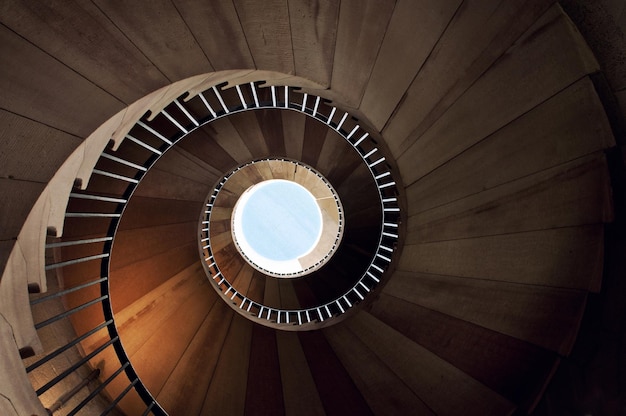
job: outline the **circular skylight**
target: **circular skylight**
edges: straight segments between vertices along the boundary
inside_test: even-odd
[[[226,262],[231,252],[228,248],[229,240],[233,243],[239,256],[254,268],[267,276],[289,278],[307,275],[323,266],[335,254],[343,235],[343,210],[337,193],[323,176],[309,167],[293,161],[280,159],[269,159],[249,163],[234,170],[220,185],[215,201],[206,206],[216,211],[209,221],[203,221],[211,235],[200,243],[213,239],[212,248],[227,244],[216,250],[215,261]]]
[[[292,274],[301,271],[303,267],[300,259],[314,250],[318,243],[322,234],[322,212],[314,196],[307,189],[295,182],[279,179],[274,179],[261,182],[251,187],[240,197],[233,214],[233,235],[246,257],[260,267],[278,273]]]

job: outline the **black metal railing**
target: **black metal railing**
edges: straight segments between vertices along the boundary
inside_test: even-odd
[[[271,320],[277,324],[294,325],[322,322],[340,315],[363,300],[379,283],[392,260],[398,239],[398,226],[400,215],[396,185],[389,165],[367,132],[350,115],[329,104],[320,97],[298,92],[289,86],[259,88],[260,82],[251,82],[226,90],[216,86],[185,100],[183,95],[176,99],[157,114],[142,117],[128,133],[123,145],[132,146],[144,153],[134,152],[132,160],[128,160],[110,149],[105,149],[93,171],[93,178],[86,190],[72,192],[66,216],[66,231],[70,229],[67,221],[82,221],[78,227],[91,230],[89,239],[67,237],[60,241],[49,242],[46,247],[51,258],[53,251],[71,248],[92,251],[89,255],[53,262],[45,266],[47,271],[53,272],[80,265],[92,266],[99,262],[99,276],[45,296],[32,299],[32,307],[62,300],[80,293],[91,293],[98,287],[100,293],[88,301],[43,319],[35,325],[38,330],[42,330],[61,321],[71,319],[80,320],[83,313],[96,305],[102,309],[103,319],[85,332],[62,345],[46,346],[47,353],[26,367],[27,373],[37,371],[69,351],[74,350],[103,331],[107,331],[107,340],[35,389],[38,396],[42,395],[112,347],[119,362],[119,367],[77,403],[65,401],[60,405],[52,399],[54,410],[61,409],[69,415],[76,414],[115,380],[124,377],[124,386],[117,396],[111,398],[103,414],[109,413],[133,389],[145,403],[145,414],[162,415],[166,414],[139,378],[126,353],[120,339],[111,305],[109,279],[111,256],[117,231],[126,206],[143,177],[158,159],[179,140],[203,125],[234,113],[272,108],[298,111],[327,125],[341,135],[358,154],[371,173],[372,181],[377,187],[382,218],[378,246],[364,273],[350,289],[333,300],[310,308],[299,310],[276,309],[253,301],[235,290],[214,261],[208,236],[208,227],[199,231],[205,256],[205,268],[212,282],[228,302],[236,302],[239,308],[248,312],[252,320]],[[104,192],[93,189],[91,182],[112,184]],[[207,220],[210,216],[211,202],[219,191],[219,185],[210,196],[207,205]],[[78,210],[73,207],[81,205],[75,201],[81,201],[89,206],[89,210]],[[88,382],[81,385],[74,393],[88,386]]]

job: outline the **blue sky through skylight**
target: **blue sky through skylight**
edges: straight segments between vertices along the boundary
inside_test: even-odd
[[[242,200],[243,204],[237,208],[241,210],[241,222],[240,227],[247,244],[259,255],[269,260],[278,262],[295,260],[311,251],[316,245],[320,237],[322,226],[322,219],[319,207],[312,194],[302,186],[294,182],[283,180],[271,180],[260,183],[250,190],[247,199]]]

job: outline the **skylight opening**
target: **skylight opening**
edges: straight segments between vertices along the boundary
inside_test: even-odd
[[[261,182],[251,187],[243,193],[234,209],[232,231],[234,239],[242,252],[248,259],[259,267],[277,274],[292,274],[300,272],[306,268],[301,259],[311,253],[319,243],[323,229],[322,212],[314,196],[307,189],[295,182],[279,179],[274,179]]]

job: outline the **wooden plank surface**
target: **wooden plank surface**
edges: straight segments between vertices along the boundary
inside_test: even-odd
[[[288,0],[289,15],[292,31],[291,35],[293,47],[295,74],[314,81],[325,86],[330,86],[336,37],[340,0],[324,0],[312,2],[304,0]]]
[[[195,152],[189,152],[175,146],[169,150],[160,158],[155,166],[160,170],[198,182],[213,184],[220,178],[223,173],[195,156]]]
[[[298,279],[293,279],[293,288],[298,298],[298,304],[303,308],[311,308],[320,304],[309,284],[308,280]]]
[[[378,199],[378,190],[375,185],[370,172],[365,164],[361,163],[350,172],[347,177],[335,179],[332,183],[335,189],[341,198],[346,217],[362,210],[374,209],[378,208],[370,202]]]
[[[356,151],[338,134],[333,130],[328,129],[319,156],[317,163],[315,166],[316,170],[323,174],[328,178],[329,173],[341,166],[349,163],[348,161],[356,158]]]
[[[134,336],[132,334],[144,331],[148,334],[156,332],[159,326],[187,299],[195,292],[204,291],[208,302],[217,295],[210,293],[213,289],[202,286],[206,283],[198,278],[203,268],[198,264],[193,264],[171,277],[166,281],[148,292],[123,309],[117,309],[115,318],[117,327],[124,344],[125,349],[128,354],[134,354],[143,344],[148,339]],[[88,352],[103,342],[96,336],[89,342],[82,343]],[[108,336],[107,332],[102,334],[103,338]]]
[[[233,312],[225,303],[218,299],[215,303],[187,348],[156,398],[169,414],[188,414],[193,415],[200,414],[206,396],[207,390],[218,362],[228,330],[232,320]]]
[[[401,414],[434,415],[435,413],[425,405],[391,369],[379,358],[357,337],[343,325],[336,325],[323,330],[328,341],[360,391],[374,414]]]
[[[246,296],[254,301],[262,304],[265,291],[265,286],[267,279],[271,279],[260,272],[255,270],[253,273],[248,291],[244,293]]]
[[[367,84],[395,4],[395,0],[369,0],[365,1],[351,0],[343,0],[340,6],[331,84],[331,89],[343,97],[343,104],[354,108],[358,107]]]
[[[121,1],[95,1],[97,6],[142,52],[170,81],[176,81],[196,75],[210,72],[214,70],[192,33],[172,2],[168,0],[140,1],[129,3]]]
[[[41,4],[29,2],[20,2],[15,4],[3,3],[0,7],[1,21],[23,37],[106,91],[128,104],[161,87],[167,83],[167,79],[115,25],[91,2],[75,3],[51,3]]]
[[[134,195],[131,201],[127,206],[121,221],[119,230],[126,230],[138,228],[143,228],[155,225],[160,225],[173,224],[186,221],[191,219],[197,221],[202,208],[202,202],[198,201],[190,201],[144,197]]]
[[[197,243],[197,221],[180,223],[159,226],[155,225],[148,228],[138,228],[130,230],[119,231],[116,235],[114,248],[110,268],[114,270],[144,259],[150,258],[182,245]]]
[[[496,415],[511,415],[515,408],[513,404],[457,368],[411,340],[366,312],[359,312],[344,324],[409,387],[435,414]],[[454,385],[454,394],[450,394],[450,387]]]
[[[253,323],[245,318],[235,313],[227,335],[215,370],[200,414],[231,415],[244,415],[247,383],[241,381],[247,380]]]
[[[587,294],[584,290],[564,289],[469,278],[421,273],[396,272],[385,288],[384,292],[395,297],[475,324],[534,344],[561,354],[567,354],[575,337],[585,305]]]
[[[263,304],[272,307],[279,308],[283,308],[280,297],[279,281],[282,279],[267,277],[265,285],[263,299]]]
[[[48,182],[60,166],[71,153],[81,143],[81,138],[66,133],[5,110],[0,110],[0,123],[3,127],[0,133],[0,142],[3,150],[0,156],[0,177],[39,182]],[[46,163],[38,162],[45,158]],[[42,146],[42,142],[48,144],[48,146]],[[21,154],[29,157],[17,157]]]
[[[372,411],[337,356],[321,331],[300,331],[298,335],[307,363],[326,414],[347,414],[370,415]]]
[[[231,282],[231,283],[236,290],[244,294],[248,293],[254,271],[254,269],[249,264],[245,263],[236,276]]]
[[[196,290],[183,302],[179,302],[176,311],[168,318],[164,320],[162,325],[153,333],[140,331],[130,334],[126,334],[126,338],[133,337],[141,337],[147,341],[129,358],[142,381],[146,387],[153,395],[158,396],[161,390],[192,341],[201,326],[214,303],[218,300],[214,297],[207,299],[203,290]],[[209,283],[204,280],[203,285],[208,287]]]
[[[225,277],[233,284],[241,270],[246,263],[237,250],[233,242],[218,252],[213,251],[214,258],[219,266],[221,274]]]
[[[294,74],[294,63],[288,7],[287,0],[272,0],[261,3],[253,0],[234,0],[234,4],[242,26],[254,61],[257,69],[277,71],[286,74]]]
[[[218,233],[211,233],[211,248],[216,254],[226,248],[233,244],[232,233],[229,231]]]
[[[199,277],[202,282],[205,278],[201,265],[197,261],[197,254],[195,244],[172,249],[157,257],[150,257],[136,262],[111,272],[110,277],[110,292],[113,303],[114,310],[119,313],[127,307],[152,292],[155,288],[168,281],[175,275],[179,273],[188,273]],[[63,287],[70,288],[86,282],[94,280],[100,277],[100,261],[96,260],[65,267],[58,273],[63,283]],[[76,307],[100,296],[100,289],[97,285],[64,296],[64,303],[66,308]],[[96,305],[93,313],[82,314],[73,323],[78,333],[85,332],[101,323],[101,308]],[[176,261],[167,261],[167,255],[176,256]],[[195,266],[190,270],[189,265]],[[99,308],[100,312],[96,313]]]
[[[526,410],[531,406],[541,388],[549,377],[554,366],[558,361],[557,354],[523,341],[474,324],[384,293],[373,305],[371,312],[375,317],[500,394]]]
[[[0,192],[4,195],[11,195],[11,198],[4,198],[0,207],[0,240],[15,240],[21,229],[23,224],[42,191],[44,190],[46,184],[5,178],[0,178]]]
[[[613,145],[614,141],[608,120],[591,81],[587,76],[496,132],[406,188],[410,215],[465,197],[501,184],[577,158]]]
[[[285,142],[286,155],[291,158],[301,161],[304,136],[305,122],[307,118],[305,115],[297,112],[289,111],[285,111],[281,113],[282,117],[283,131]]]
[[[597,70],[597,65],[578,34],[560,10],[553,10],[541,18],[506,54],[506,59],[500,59],[480,78],[417,140],[412,140],[411,144],[401,155],[393,148],[405,184],[410,184],[497,130],[588,74]],[[535,63],[544,61],[549,56],[549,65],[538,65]]]
[[[8,57],[19,57],[19,59],[3,59],[3,63],[0,67],[0,87],[3,92],[0,98],[0,108],[52,127],[78,137],[87,137],[101,124],[124,107],[124,103],[81,76],[72,69],[66,66],[16,34],[3,25],[0,32],[1,55]],[[80,122],[76,122],[76,115],[80,115]]]
[[[214,182],[209,183],[193,180],[161,170],[157,167],[154,167],[146,174],[137,188],[134,195],[154,198],[173,199],[189,201],[204,201]],[[162,185],[167,183],[167,187]]]
[[[232,208],[228,208],[217,206],[211,210],[211,220],[221,223],[224,223],[230,219],[232,212]],[[220,227],[221,235],[229,229],[226,227]],[[227,228],[223,231],[221,231],[222,228]]]
[[[423,212],[408,218],[408,236],[405,244],[416,244],[435,241],[441,241],[490,235],[497,235],[542,229],[567,227],[607,222],[612,219],[612,202],[609,176],[604,154],[599,154],[588,157],[511,182]]]
[[[310,117],[307,117],[305,124],[303,145],[301,161],[311,166],[316,166],[325,140],[328,136],[328,127],[324,124]]]
[[[254,158],[258,158],[270,156],[270,152],[258,122],[256,115],[252,112],[243,112],[232,116],[229,119],[248,149],[250,153]]]
[[[259,181],[275,179],[273,169],[272,171],[273,162],[260,162],[253,165],[250,167],[255,169],[258,173],[259,177]],[[282,138],[282,131],[280,135]]]
[[[237,165],[237,161],[221,146],[217,143],[214,137],[217,133],[214,127],[214,123],[201,127],[177,143],[175,148],[180,148],[193,155],[204,162],[214,170],[218,174],[222,174],[228,170],[233,168]]]
[[[283,309],[300,309],[300,304],[292,281],[283,279],[279,280],[279,284],[280,304]]]
[[[283,130],[281,111],[277,110],[263,110],[253,112],[255,113],[259,127],[265,140],[269,154],[274,157],[282,157],[286,156],[285,141],[283,134],[284,128]]]
[[[394,154],[399,155],[406,145],[404,141],[420,126],[418,133],[431,124],[478,78],[537,20],[553,1],[549,0],[519,0],[503,2],[498,0],[464,1],[423,66],[404,95],[403,99],[385,128],[384,133]]]
[[[193,0],[174,0],[175,6],[192,32],[195,38],[216,71],[232,69],[255,69],[255,64],[250,52],[248,44],[233,2],[221,1],[200,2]]]
[[[211,131],[210,135],[230,156],[234,160],[239,164],[242,164],[252,159],[252,155],[248,149],[245,143],[231,122],[229,118],[223,118],[215,122],[211,123],[210,127]],[[209,127],[203,127],[206,129]]]
[[[301,416],[299,415],[321,416],[326,414],[309,367],[307,360],[296,332],[276,331],[276,339],[284,400],[285,414],[289,416]]]
[[[510,234],[409,245],[405,246],[403,254],[398,265],[399,270],[476,278],[539,285],[586,290],[593,289],[601,277],[603,264],[603,224],[534,231]]]
[[[198,264],[195,264],[185,271],[171,278],[164,284],[156,288],[132,305],[122,310],[117,310],[116,319],[125,350],[131,356],[140,349],[152,334],[163,335],[159,331],[169,318],[170,319],[183,304],[195,296],[201,296],[204,292],[204,302],[211,304],[217,297],[206,281],[198,281],[193,278],[197,276]],[[104,367],[102,377],[107,377],[120,367],[112,346],[92,360],[91,364],[95,367],[100,365]],[[131,414],[144,411],[146,407],[142,400],[137,397],[132,396],[123,400],[120,407]],[[129,384],[128,378],[122,373],[107,389],[108,394],[116,396]],[[101,344],[94,342],[91,346],[85,345],[86,350],[89,351]],[[149,356],[154,356],[154,352],[160,349],[157,347],[147,352]],[[107,339],[108,335],[105,331],[102,339]],[[208,289],[208,291],[200,290],[202,288]]]
[[[114,310],[120,310],[141,296],[190,265],[198,262],[197,242],[192,242],[172,249],[149,258],[144,259],[121,268],[112,270],[109,277],[111,288],[111,298]]]
[[[254,325],[252,332],[245,404],[245,415],[285,415],[283,392],[276,335],[277,330],[259,325]],[[241,384],[245,384],[242,379]]]
[[[368,116],[368,120],[381,132],[384,126],[434,47],[462,2],[458,0],[423,0],[419,1],[409,0],[398,0],[394,9],[361,103],[360,110]]]

